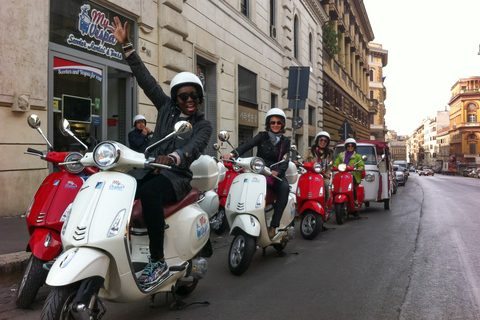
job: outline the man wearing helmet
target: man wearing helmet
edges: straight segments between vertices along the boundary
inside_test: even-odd
[[[263,159],[268,167],[273,164],[280,161],[283,157],[290,149],[291,140],[282,134],[285,132],[286,120],[285,114],[280,108],[272,108],[267,112],[265,125],[267,131],[260,132],[249,141],[238,147],[229,154],[223,156],[224,159],[230,159],[234,156],[240,156],[254,147],[257,146],[257,156]],[[274,212],[269,229],[269,234],[270,238],[274,237],[279,226],[282,215],[288,201],[289,187],[288,181],[286,180],[285,173],[288,168],[288,162],[284,162],[271,169],[273,174],[282,180],[272,178],[268,184],[277,195],[276,201],[274,205]]]
[[[335,161],[334,166],[338,166],[340,163],[344,163],[350,166],[360,169],[364,170],[365,166],[363,161],[361,155],[356,153],[356,142],[354,138],[349,138],[345,140],[345,151],[341,152]],[[352,173],[354,178],[353,181],[354,186],[353,187],[353,192],[355,204],[356,209],[361,205],[358,203],[357,196],[356,188],[361,182],[361,173],[358,171],[353,171]]]
[[[174,131],[174,124],[180,120],[188,120],[193,127],[193,131],[168,139],[160,144],[152,151],[157,163],[168,165],[173,165],[171,170],[165,170],[150,172],[143,171],[135,177],[139,179],[136,198],[141,200],[144,219],[147,226],[150,243],[150,256],[149,261],[138,281],[143,285],[150,285],[156,282],[169,272],[164,257],[163,247],[165,226],[163,204],[170,202],[176,202],[185,197],[191,189],[190,182],[193,176],[190,166],[205,150],[212,133],[212,125],[204,116],[203,112],[197,112],[198,107],[203,101],[204,97],[203,84],[195,74],[188,72],[181,72],[172,79],[170,87],[170,98],[149,72],[129,41],[126,29],[127,22],[122,26],[118,17],[114,17],[115,37],[122,45],[128,63],[140,87],[156,107],[158,112],[155,130],[153,135],[152,144]]]
[[[311,162],[316,161],[323,164],[324,168],[325,175],[324,180],[324,190],[326,190],[325,199],[325,208],[327,208],[327,204],[330,197],[330,187],[331,167],[327,166],[333,160],[333,154],[329,146],[330,140],[330,136],[328,132],[324,131],[319,131],[315,137],[315,142],[306,152],[304,158],[304,162]]]
[[[134,129],[128,134],[129,144],[131,149],[138,152],[144,153],[148,145],[150,140],[153,136],[153,131],[145,125],[147,124],[146,119],[143,115],[138,115],[133,118]]]

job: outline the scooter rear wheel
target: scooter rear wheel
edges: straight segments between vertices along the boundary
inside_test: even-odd
[[[336,203],[335,206],[335,215],[337,224],[341,225],[344,221],[344,218],[347,216],[348,212],[347,202],[343,202],[341,203]]]
[[[41,286],[44,284],[48,271],[43,269],[43,265],[46,261],[40,259],[36,257],[32,254],[29,260],[26,268],[18,286],[17,294],[15,302],[19,308],[28,308],[33,302]]]
[[[302,216],[300,227],[300,232],[303,238],[310,240],[315,238],[322,229],[323,221],[321,215],[316,212],[312,210],[307,210]]]
[[[248,235],[242,231],[236,235],[231,245],[229,253],[228,260],[229,268],[232,273],[236,275],[240,275],[244,273],[248,268],[253,258],[255,250],[255,241],[254,237]]]

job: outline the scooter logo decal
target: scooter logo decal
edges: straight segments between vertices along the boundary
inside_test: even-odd
[[[101,188],[103,184],[103,182],[97,182],[96,187],[95,185],[95,189],[101,189]]]
[[[252,183],[258,183],[261,181],[257,178],[255,176],[252,180]]]
[[[248,179],[246,177],[244,180],[244,183],[247,183],[248,181]]]
[[[202,239],[209,230],[209,224],[207,219],[203,216],[201,216],[196,223],[197,235],[197,240],[198,240]]]
[[[72,181],[68,181],[66,185],[65,183],[65,188],[72,189],[76,189],[77,187],[77,185]]]
[[[110,186],[109,185],[109,190],[114,190],[123,191],[125,187],[120,181],[114,180]]]
[[[321,181],[320,178],[316,177],[315,176],[315,181]]]
[[[57,186],[60,182],[60,180],[55,180],[53,184],[55,186]]]

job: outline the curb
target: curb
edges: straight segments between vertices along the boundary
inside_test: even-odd
[[[22,272],[25,268],[27,264],[28,260],[32,253],[23,251],[21,252],[12,253],[0,255],[0,276],[4,276],[10,274]]]

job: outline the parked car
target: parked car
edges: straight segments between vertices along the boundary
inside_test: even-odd
[[[405,186],[406,180],[406,179],[403,168],[399,167],[398,165],[394,165],[393,170],[394,170],[397,183],[398,186],[403,185],[401,186]]]
[[[421,176],[434,176],[434,171],[431,169],[424,169],[418,173],[420,177]]]
[[[410,167],[409,170],[409,172],[416,172],[416,171],[414,167]]]
[[[471,172],[472,172],[473,169],[471,168],[467,168],[466,170],[465,168],[462,172],[463,176],[468,177],[469,177]]]

